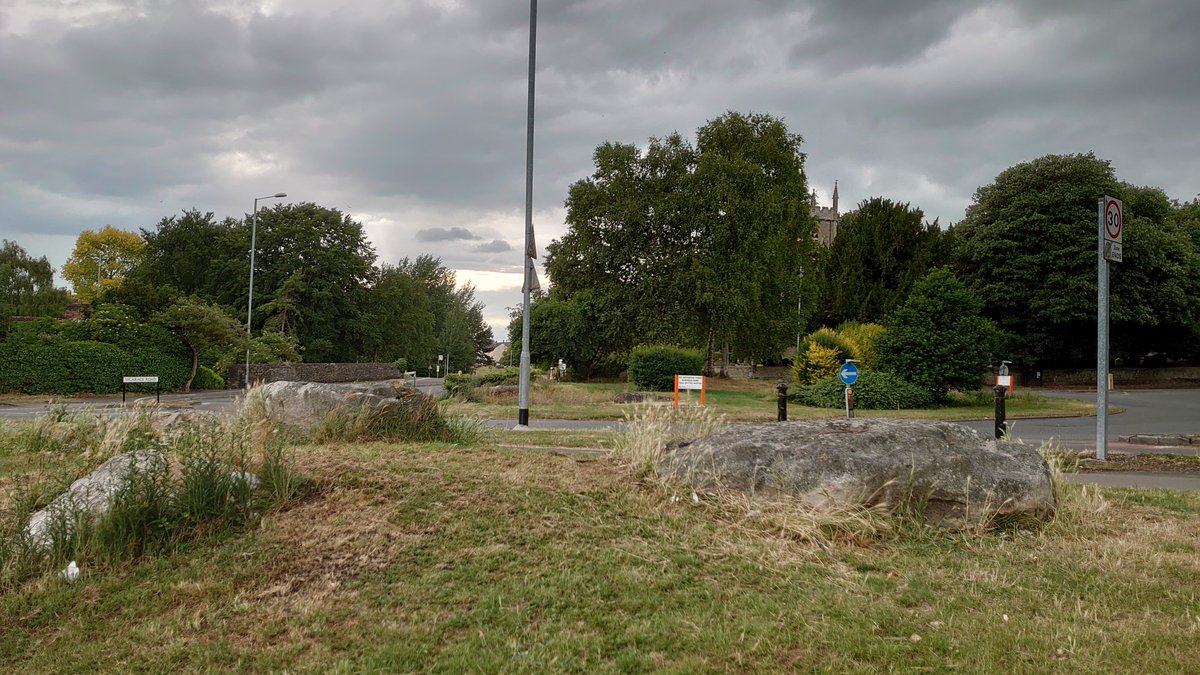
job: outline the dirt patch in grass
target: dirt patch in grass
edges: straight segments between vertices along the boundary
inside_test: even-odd
[[[1116,471],[1125,472],[1134,471],[1200,474],[1200,457],[1192,456],[1152,453],[1144,453],[1138,454],[1108,451],[1106,461],[1095,460],[1095,453],[1091,451],[1077,453],[1073,456],[1077,463],[1077,467],[1080,472],[1103,472]]]

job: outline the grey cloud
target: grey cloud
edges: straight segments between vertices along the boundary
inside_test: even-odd
[[[453,227],[449,228],[428,228],[417,231],[416,236],[417,241],[428,242],[469,240],[479,240],[481,237],[462,227]]]
[[[321,0],[292,0],[276,15],[255,14],[258,3],[228,3],[242,15],[208,12],[209,2],[129,1],[93,21],[44,21],[31,30],[13,33],[22,1],[0,2],[0,224],[6,238],[40,243],[29,251],[61,265],[77,232],[108,223],[135,230],[192,204],[221,216],[245,214],[254,195],[283,190],[296,198],[380,217],[380,255],[439,254],[456,268],[498,270],[520,264],[495,244],[522,240],[528,3],[361,1],[331,9]],[[1050,152],[1097,151],[1128,181],[1162,186],[1173,198],[1190,199],[1200,170],[1200,139],[1193,130],[1200,105],[1200,5],[1190,0],[993,0],[979,4],[939,0],[764,0],[733,3],[723,0],[542,0],[539,7],[535,206],[541,213],[561,208],[568,184],[591,173],[593,148],[607,140],[639,143],[677,130],[685,134],[728,109],[777,114],[806,139],[809,180],[826,192],[838,178],[845,206],[879,193],[911,203],[945,224],[959,220],[975,189],[1009,165]],[[563,225],[538,221],[538,242],[546,246]]]
[[[503,240],[496,239],[487,243],[478,245],[473,248],[473,251],[480,253],[499,253],[512,250],[512,246],[507,242]]]

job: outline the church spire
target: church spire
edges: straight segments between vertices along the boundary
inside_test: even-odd
[[[835,214],[840,213],[838,209],[839,196],[837,180],[836,179],[832,195],[832,208]]]

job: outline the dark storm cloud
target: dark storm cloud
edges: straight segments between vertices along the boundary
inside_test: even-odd
[[[428,228],[416,231],[416,240],[424,242],[454,241],[467,240],[479,240],[481,237],[462,227],[454,227],[450,228]]]

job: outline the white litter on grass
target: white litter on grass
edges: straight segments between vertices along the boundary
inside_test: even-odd
[[[75,561],[71,561],[66,568],[62,570],[61,575],[67,582],[72,583],[78,579],[80,575],[80,571]]]
[[[692,499],[693,503],[700,503],[700,499],[697,493],[693,491],[691,497],[692,495]]]
[[[680,499],[678,495],[672,495],[671,500],[672,503],[677,503]]]

